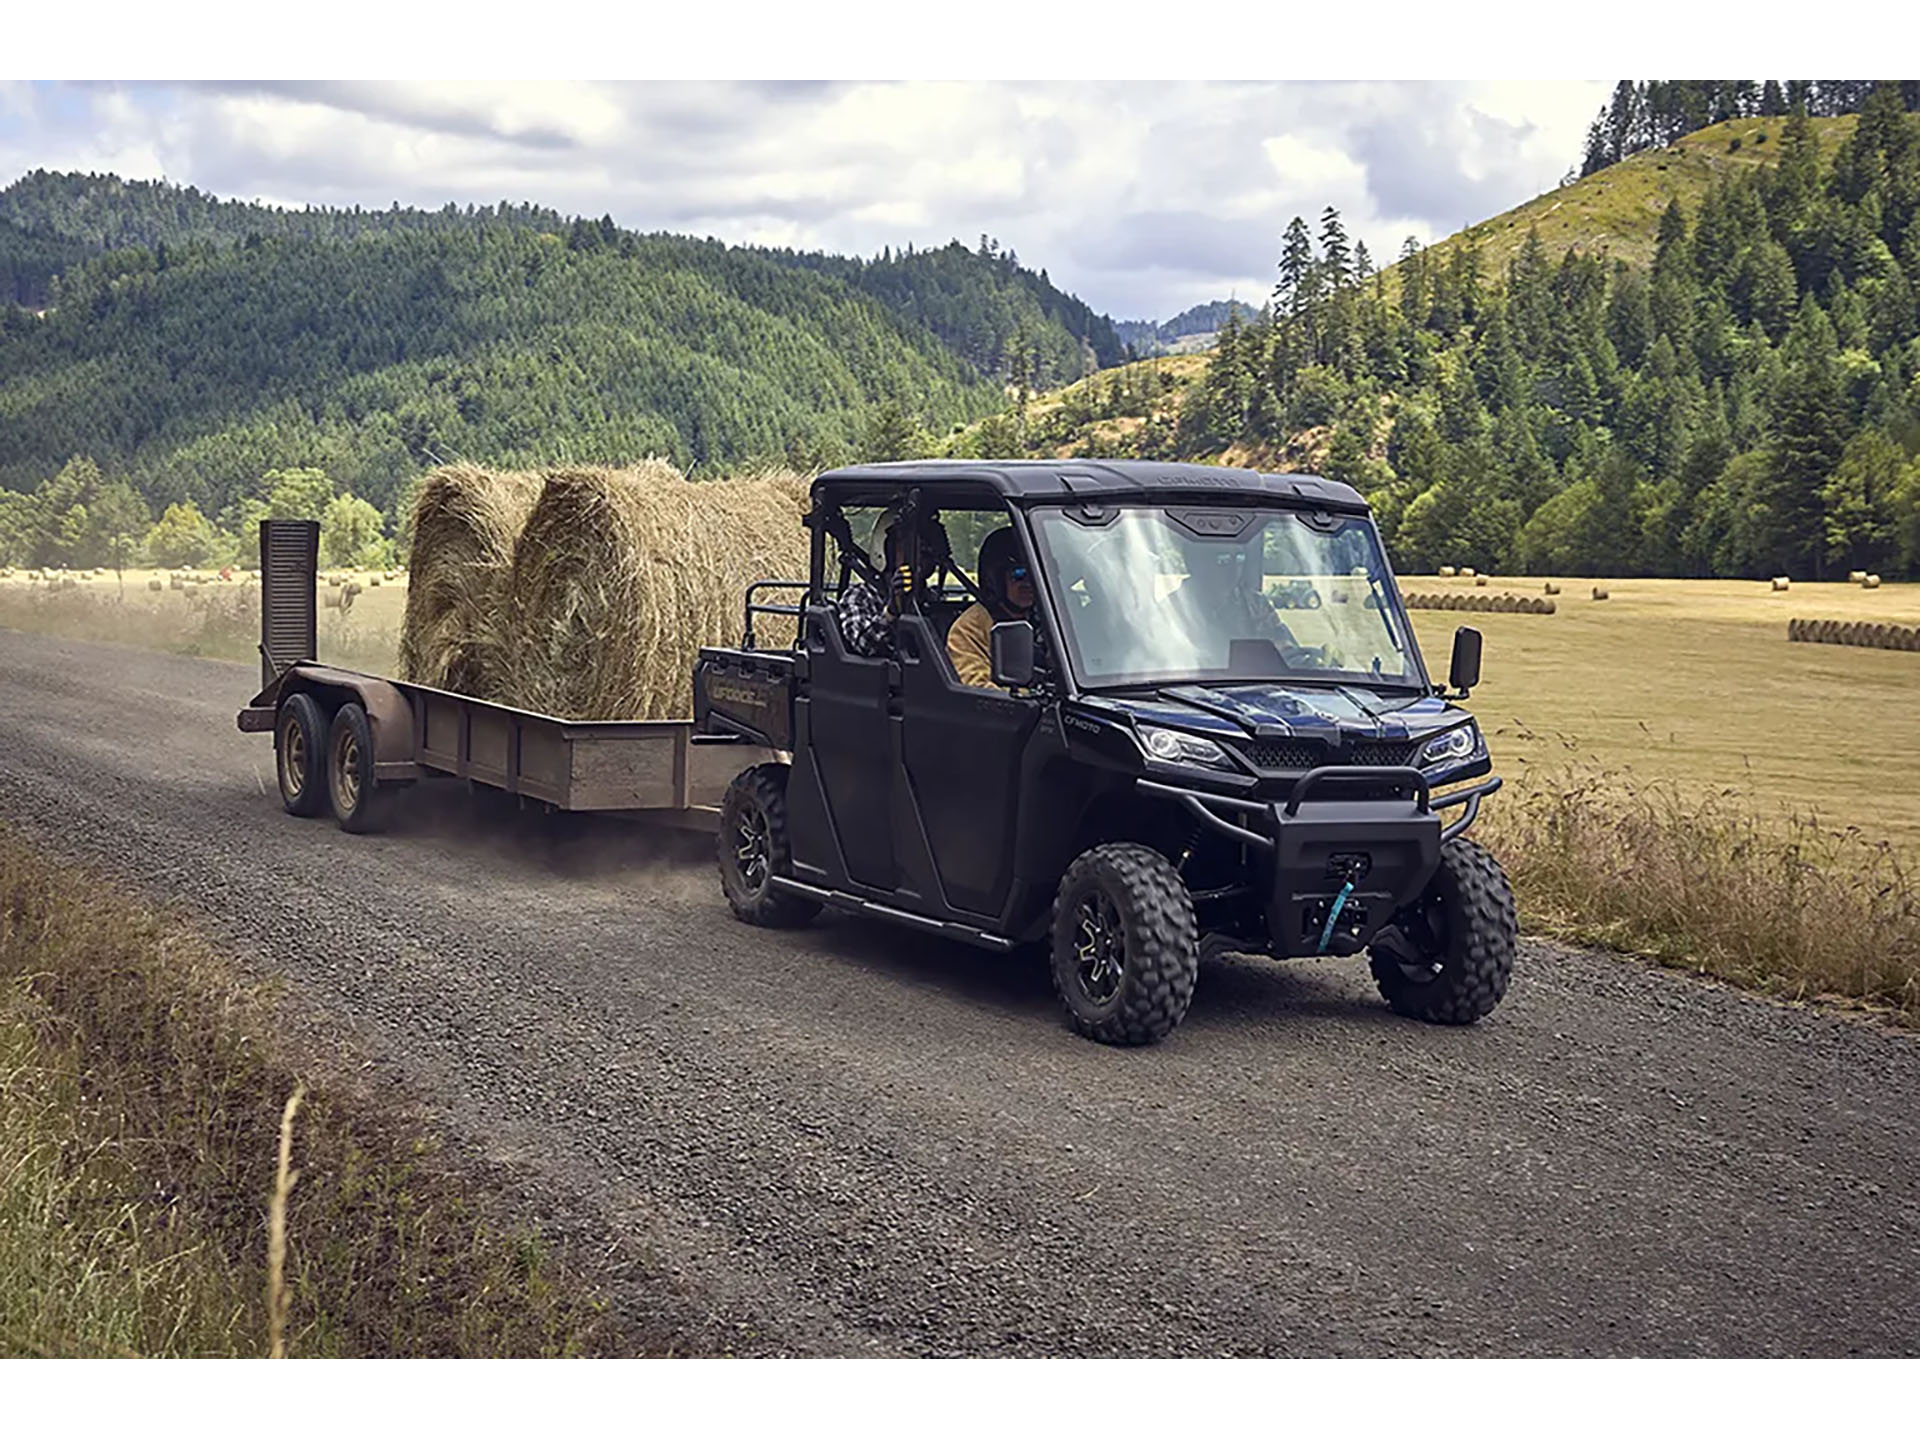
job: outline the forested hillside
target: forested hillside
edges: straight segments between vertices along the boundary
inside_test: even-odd
[[[1418,571],[1446,563],[1550,573],[1828,576],[1859,568],[1920,578],[1920,117],[1907,114],[1897,85],[1875,89],[1857,124],[1794,115],[1777,125],[1768,164],[1721,169],[1690,206],[1674,198],[1661,210],[1646,265],[1607,255],[1604,235],[1588,234],[1553,254],[1531,226],[1502,267],[1490,268],[1472,234],[1401,260],[1395,285],[1361,271],[1337,213],[1325,212],[1316,237],[1301,220],[1284,236],[1273,303],[1252,325],[1228,324],[1203,374],[1184,386],[1144,365],[1127,379],[1100,377],[1070,390],[1071,404],[1029,405],[970,428],[957,447],[1235,459],[1316,468],[1369,494],[1400,566]],[[1646,152],[1567,188],[1592,187],[1665,152]],[[1824,160],[1817,126],[1843,126],[1845,136]]]
[[[1121,361],[1123,348],[1110,319],[1053,287],[1044,269],[1036,273],[1020,266],[1016,254],[984,235],[976,252],[956,241],[936,250],[885,252],[874,260],[809,253],[773,252],[778,258],[840,278],[877,297],[902,314],[924,324],[984,374],[1033,388],[1059,385]]]
[[[1177,342],[1198,336],[1212,336],[1223,326],[1230,310],[1236,312],[1243,321],[1253,319],[1257,308],[1236,300],[1219,300],[1196,305],[1163,322],[1143,321],[1115,321],[1114,328],[1122,343],[1137,357],[1151,356],[1171,349]]]

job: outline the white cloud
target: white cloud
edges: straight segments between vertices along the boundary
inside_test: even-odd
[[[1257,300],[1269,290],[1280,231],[1296,212],[1314,222],[1329,203],[1383,260],[1411,233],[1427,241],[1549,189],[1575,158],[1605,84],[1532,81],[1224,84],[1193,82],[804,84],[365,82],[0,86],[0,180],[33,168],[98,170],[169,179],[235,198],[372,206],[532,200],[571,213],[610,214],[627,226],[856,253],[993,234],[1090,303],[1117,316],[1162,315],[1229,292]]]

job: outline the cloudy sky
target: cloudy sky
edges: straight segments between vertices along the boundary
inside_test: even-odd
[[[1336,205],[1378,259],[1390,258],[1409,234],[1429,241],[1553,187],[1575,159],[1610,81],[1451,82],[675,83],[308,82],[90,85],[0,81],[0,186],[31,168],[97,170],[191,184],[221,195],[279,203],[381,206],[532,200],[570,213],[611,214],[622,226],[851,253],[993,235],[1065,288],[1117,318],[1165,318],[1193,303],[1232,294],[1258,302],[1271,288],[1279,234],[1291,217]]]

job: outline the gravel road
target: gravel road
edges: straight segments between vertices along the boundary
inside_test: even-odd
[[[852,919],[778,935],[734,923],[720,898],[704,840],[615,821],[524,815],[446,784],[415,787],[390,834],[360,838],[283,814],[273,793],[271,742],[233,729],[258,674],[245,667],[0,632],[0,816],[183,905],[369,1046],[477,1154],[512,1168],[530,1209],[580,1234],[657,1257],[672,1286],[635,1271],[620,1304],[746,1354],[1914,1354],[1920,1321],[1920,1043],[1850,1019],[1785,1007],[1627,961],[1528,942],[1503,1009],[1467,1031],[1427,1027],[1390,1015],[1358,962],[1210,964],[1187,1021],[1165,1045],[1129,1053],[1068,1034],[1037,969]]]

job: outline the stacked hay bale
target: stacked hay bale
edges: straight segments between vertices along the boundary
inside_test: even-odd
[[[540,475],[526,472],[496,472],[463,463],[435,470],[420,484],[412,511],[413,582],[408,588],[399,655],[400,678],[489,700],[504,698],[503,630],[507,579],[516,543],[542,487]]]
[[[700,646],[738,643],[745,586],[760,578],[792,578],[806,574],[808,541],[801,519],[807,503],[807,481],[786,471],[693,484],[658,462],[635,471],[559,471],[548,475],[516,547],[507,591],[508,701],[519,707],[568,718],[670,718],[691,713],[691,671]]]
[[[400,672],[408,680],[570,719],[668,719],[691,713],[691,671],[700,645],[738,643],[745,586],[760,578],[795,578],[806,574],[808,539],[802,523],[809,483],[791,472],[773,471],[732,480],[690,482],[666,462],[651,461],[623,470],[576,468],[510,474],[457,465],[432,472],[416,496]]]

